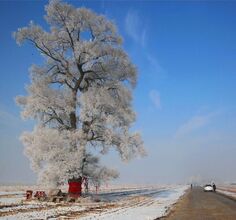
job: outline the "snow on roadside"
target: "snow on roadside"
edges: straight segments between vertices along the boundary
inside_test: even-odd
[[[154,195],[155,196],[148,197],[143,201],[132,206],[132,204],[124,208],[118,208],[106,211],[107,212],[96,214],[90,214],[82,218],[79,219],[84,220],[92,219],[105,220],[128,220],[132,219],[139,220],[151,220],[164,216],[171,205],[173,205],[185,192],[188,187],[186,186],[181,186],[183,187],[178,187],[174,189],[166,190]]]
[[[223,190],[217,189],[217,192],[221,193],[234,198],[236,199],[236,192],[230,192],[226,190]]]

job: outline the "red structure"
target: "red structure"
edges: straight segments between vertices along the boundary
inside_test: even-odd
[[[32,199],[32,197],[33,191],[31,190],[27,190],[26,193],[26,199],[28,200]]]
[[[72,179],[68,181],[69,187],[69,188],[68,192],[69,196],[76,198],[80,197],[81,196],[82,186],[82,178],[78,178],[80,179]]]
[[[45,191],[36,191],[35,195],[33,196],[36,197],[37,199],[44,198],[46,197],[46,195]]]

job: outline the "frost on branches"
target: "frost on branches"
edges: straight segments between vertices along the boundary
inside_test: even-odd
[[[31,21],[28,27],[21,28],[13,35],[19,45],[26,41],[31,43],[43,57],[45,61],[42,66],[34,65],[30,69],[31,83],[27,88],[28,96],[17,96],[17,103],[23,107],[22,116],[26,118],[33,118],[37,120],[37,125],[32,132],[24,132],[21,139],[25,147],[25,151],[31,162],[32,167],[38,175],[41,182],[56,185],[67,182],[70,178],[77,178],[85,176],[97,182],[117,177],[117,171],[102,166],[99,162],[99,158],[93,155],[96,151],[104,155],[111,148],[116,148],[122,160],[127,161],[133,157],[146,154],[139,133],[129,133],[129,128],[136,118],[131,106],[132,96],[132,91],[136,83],[136,70],[121,46],[122,41],[113,23],[89,10],[84,8],[75,8],[68,4],[57,1],[51,1],[46,7],[46,20],[50,26],[49,33]]]

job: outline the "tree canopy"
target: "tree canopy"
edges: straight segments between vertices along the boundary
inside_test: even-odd
[[[33,131],[23,133],[21,139],[25,147],[25,152],[31,162],[32,167],[38,174],[40,182],[58,185],[65,182],[69,179],[85,176],[97,181],[107,180],[118,176],[117,171],[105,167],[100,164],[98,155],[107,153],[110,148],[115,148],[123,161],[127,161],[134,157],[146,154],[139,132],[131,133],[130,128],[135,119],[135,114],[132,108],[132,91],[136,85],[137,71],[122,47],[122,40],[118,33],[114,24],[103,16],[97,14],[86,8],[75,8],[69,4],[53,0],[45,7],[46,13],[45,18],[50,27],[49,31],[44,30],[40,26],[30,22],[29,26],[18,29],[14,34],[16,41],[20,45],[26,41],[32,44],[44,58],[44,63],[40,65],[32,65],[30,70],[31,84],[27,86],[28,95],[16,97],[17,103],[22,106],[22,117],[36,119],[37,123]]]

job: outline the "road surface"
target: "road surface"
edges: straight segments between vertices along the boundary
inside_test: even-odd
[[[235,201],[220,194],[212,192],[204,192],[202,187],[195,187],[181,199],[176,205],[169,215],[162,219],[169,220],[236,220],[236,201]]]

